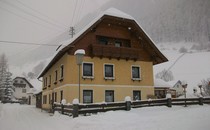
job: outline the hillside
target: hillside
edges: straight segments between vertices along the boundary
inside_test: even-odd
[[[210,68],[209,70],[210,62],[209,58],[210,56],[210,52],[191,52],[193,51],[183,54],[184,53],[180,53],[174,48],[165,48],[165,50],[162,50],[162,52],[169,60],[168,62],[154,66],[154,75],[163,70],[163,69],[167,69],[166,70],[170,67],[171,67],[170,71],[172,71],[174,78],[175,82],[177,80],[183,80],[187,81],[188,85],[187,91],[189,92],[187,93],[193,93],[193,88],[196,87],[197,87],[198,83],[201,83],[201,80],[205,79],[210,78]],[[180,58],[178,61],[177,59],[180,57]]]

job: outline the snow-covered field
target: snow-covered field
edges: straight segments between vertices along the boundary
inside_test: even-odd
[[[56,113],[52,116],[45,112],[41,112],[41,110],[36,108],[33,106],[14,104],[0,104],[0,130],[72,130],[76,129],[83,130],[85,129],[90,130],[101,130],[99,129],[108,130],[106,129],[113,130],[209,130],[210,126],[210,105],[199,106],[199,105],[185,107],[181,106],[174,106],[170,108],[162,106],[163,107],[149,107],[134,109],[130,111],[112,111],[95,115],[87,116],[79,116],[78,118],[74,118]]]
[[[209,70],[210,62],[210,52],[190,52],[183,54],[184,53],[180,53],[176,50],[170,49],[165,49],[167,50],[162,50],[162,53],[167,57],[169,61],[165,63],[156,65],[154,67],[154,76],[159,72],[160,72],[165,69],[168,70],[172,71],[174,77],[174,81],[179,81],[177,80],[183,81],[183,80],[187,82],[188,86],[187,87],[187,93],[193,93],[193,90],[196,86],[198,90],[198,84],[202,82],[200,81],[206,79],[210,78],[210,68]]]

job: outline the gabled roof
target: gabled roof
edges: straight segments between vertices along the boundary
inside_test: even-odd
[[[21,79],[25,81],[27,83],[28,83],[28,84],[30,88],[35,88],[30,84],[32,83],[28,82],[29,81],[23,77],[17,77],[13,79],[13,81],[17,79]]]
[[[142,28],[138,22],[131,16],[117,9],[113,8],[109,8],[109,9],[99,14],[99,16],[94,19],[88,24],[79,32],[72,38],[66,41],[61,42],[62,46],[57,51],[50,62],[47,65],[41,72],[38,77],[39,78],[43,76],[47,71],[60,57],[64,55],[67,50],[72,47],[73,47],[73,43],[74,43],[81,37],[89,30],[91,30],[91,27],[95,24],[96,24],[101,21],[101,19],[105,16],[111,16],[120,18],[128,20],[134,21],[134,23],[136,23],[140,30],[144,33],[147,38],[147,39],[154,50],[154,53],[158,54],[161,58],[162,62],[165,62],[169,60],[159,51],[159,50],[155,45],[151,38],[149,36]]]
[[[163,80],[161,79],[155,79],[154,82],[154,87],[157,88],[172,88],[172,86]]]

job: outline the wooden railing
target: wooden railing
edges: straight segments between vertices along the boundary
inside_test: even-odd
[[[195,104],[201,105],[206,104],[210,104],[210,98],[192,98],[172,99],[168,98],[170,99],[157,99],[153,100],[137,101],[130,101],[120,102],[106,103],[102,103],[84,104],[73,104],[65,105],[58,103],[54,103],[53,108],[53,112],[56,111],[58,111],[63,114],[69,115],[74,117],[78,117],[80,113],[81,114],[94,113],[110,111],[121,110],[126,110],[128,111],[132,109],[130,108],[148,107],[155,106],[166,106],[171,107],[174,105],[197,105]]]
[[[140,58],[139,55],[139,51],[140,53],[141,49],[132,48],[122,47],[118,47],[106,45],[91,44],[89,47],[90,51],[90,54],[93,58],[94,56],[104,58],[102,57],[112,58],[123,59],[130,60],[128,59],[135,60],[136,60]]]

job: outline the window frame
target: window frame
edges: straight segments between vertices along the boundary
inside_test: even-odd
[[[64,77],[64,66],[65,65],[61,64],[60,69],[60,80],[58,81],[63,81]]]
[[[142,80],[141,75],[141,69],[140,65],[132,65],[131,68],[131,79],[133,80],[137,80],[138,81]],[[136,68],[140,68],[138,69],[139,71],[139,78],[134,78],[133,75],[133,70],[134,66]]]
[[[49,75],[49,82],[48,87],[52,86],[51,85],[51,75]]]
[[[133,101],[137,101],[141,100],[141,91],[139,90],[133,90],[133,97]],[[139,93],[138,97],[139,95],[139,99],[138,100],[134,99],[135,98],[134,95],[135,92],[138,92]]]
[[[57,84],[58,76],[57,78],[58,72],[59,71],[55,70],[55,75],[54,80],[54,84]]]
[[[24,88],[22,88],[22,93],[26,93],[27,90]]]
[[[92,62],[83,62],[82,65],[82,78],[85,79],[94,79],[94,63]],[[84,75],[84,65],[86,64],[91,64],[92,66],[92,74],[93,75],[89,76]]]
[[[104,79],[109,80],[114,80],[115,78],[115,65],[110,63],[104,63],[104,65],[102,66],[104,66],[103,70],[104,74]],[[110,77],[107,77],[106,74],[106,65],[111,66],[112,66],[112,75],[114,76]]]
[[[63,90],[61,90],[60,93],[60,103],[62,101],[63,97]]]
[[[83,90],[83,103],[88,104],[89,103],[93,103],[93,90]],[[85,102],[85,96],[84,92],[90,92],[91,94],[91,101],[89,102]]]
[[[114,102],[115,100],[115,94],[114,90],[105,90],[105,102]],[[106,93],[108,92],[112,92],[113,94],[113,100],[111,101],[107,101],[106,98]]]

